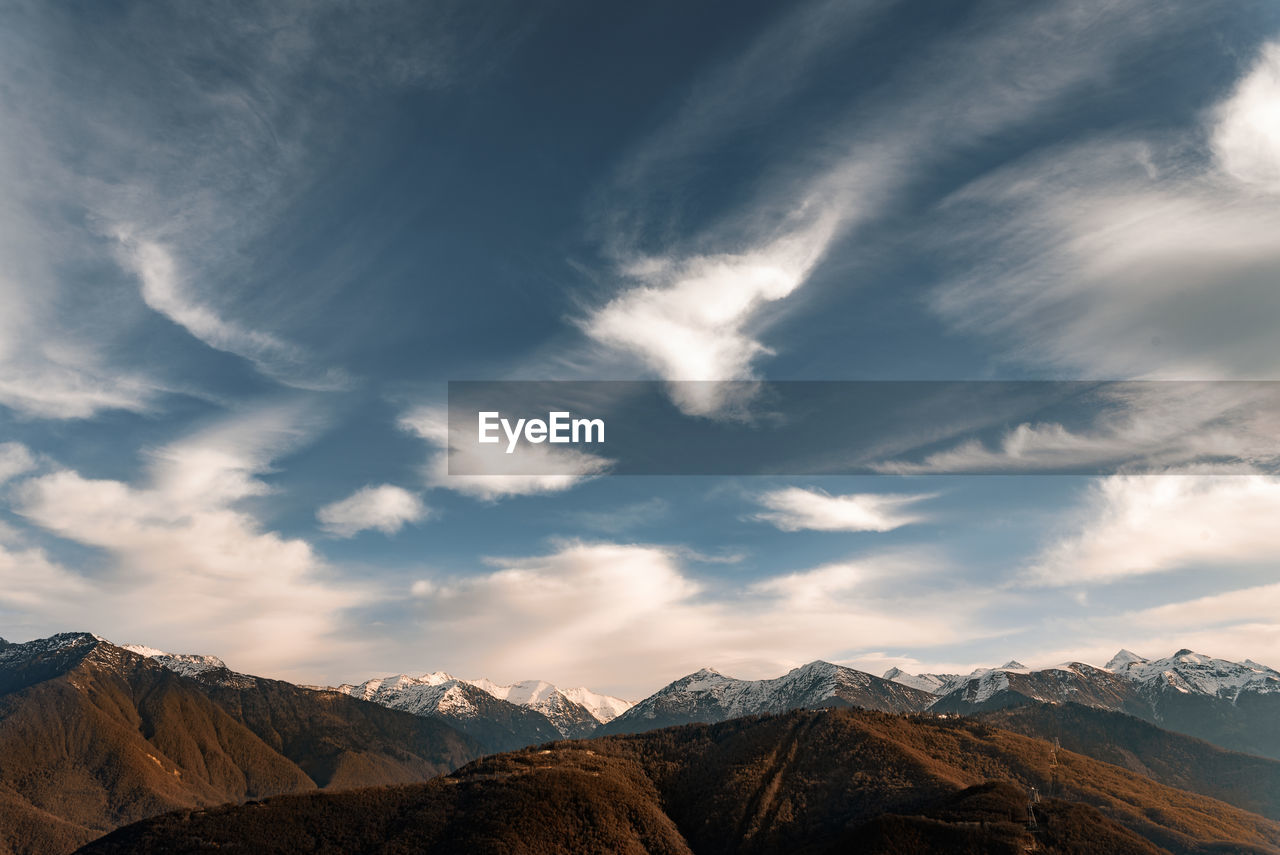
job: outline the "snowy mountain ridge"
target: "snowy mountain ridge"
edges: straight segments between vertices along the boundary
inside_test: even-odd
[[[826,661],[815,661],[794,669],[775,679],[743,680],[724,675],[712,668],[703,668],[675,681],[639,703],[613,721],[602,726],[602,732],[629,732],[691,722],[715,722],[747,715],[784,712],[792,709],[831,706],[853,706],[897,712],[918,711],[928,705],[933,696],[927,692]]]
[[[1264,694],[1280,692],[1280,672],[1252,661],[1236,662],[1212,657],[1184,649],[1162,659],[1150,660],[1122,648],[1101,669],[1080,662],[1070,662],[1033,670],[1014,659],[997,668],[978,668],[966,675],[932,674],[912,675],[896,667],[885,672],[884,678],[901,684],[928,691],[940,697],[962,691],[964,702],[982,703],[1001,690],[1009,689],[1009,674],[1032,677],[1047,676],[1054,672],[1073,674],[1087,679],[1100,671],[1108,672],[1131,682],[1140,688],[1155,689],[1166,687],[1184,694],[1196,694],[1234,701],[1244,692]]]
[[[509,685],[502,685],[487,679],[462,679],[444,672],[430,672],[419,676],[403,674],[371,679],[359,684],[343,684],[333,690],[386,706],[424,716],[439,716],[457,722],[496,714],[510,719],[510,713],[502,713],[502,704],[535,716],[553,729],[552,734],[567,738],[583,737],[631,707],[627,701],[581,687],[563,690],[546,681],[529,680]]]

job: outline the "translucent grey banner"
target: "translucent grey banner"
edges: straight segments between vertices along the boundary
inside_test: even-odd
[[[552,477],[600,475],[1045,474],[1090,475],[1124,473],[1197,474],[1275,473],[1280,465],[1280,381],[737,381],[733,382],[585,381],[457,381],[449,383],[449,475]]]

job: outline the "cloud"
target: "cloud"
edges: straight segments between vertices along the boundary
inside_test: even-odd
[[[839,14],[826,4],[808,4],[781,26],[806,34],[769,52],[760,46],[776,44],[771,32],[711,79],[724,81],[696,92],[698,110],[681,109],[646,149],[633,152],[613,197],[605,197],[601,219],[616,229],[605,242],[618,261],[616,293],[587,310],[578,323],[594,345],[610,355],[627,357],[643,371],[669,381],[755,379],[758,361],[774,352],[762,336],[831,249],[896,202],[929,169],[951,153],[1043,114],[1057,98],[1104,78],[1112,60],[1132,44],[1155,36],[1177,16],[1153,4],[1123,7],[1083,0],[996,16],[980,14],[955,35],[929,44],[906,68],[839,116],[824,115],[824,129],[782,124],[777,134],[791,141],[790,157],[766,170],[730,216],[700,228],[669,228],[666,233],[689,236],[652,250],[653,238],[632,222],[646,216],[610,216],[608,211],[631,211],[645,199],[642,176],[660,171],[665,159],[686,157],[691,146],[708,139],[700,114],[724,109],[738,121],[753,107],[732,84],[743,79],[766,78],[774,67],[797,70],[787,78],[799,82],[826,42],[819,30],[828,16],[835,31],[853,25],[859,16]],[[674,389],[674,401],[687,413],[712,417],[741,408],[746,402]],[[772,110],[791,93],[789,83],[759,104]]]
[[[639,282],[590,314],[580,323],[588,336],[603,346],[634,355],[648,369],[667,381],[701,381],[754,379],[753,361],[771,351],[747,333],[748,325],[764,304],[786,298],[802,283],[830,239],[831,223],[821,221],[748,254],[700,256],[680,261],[652,259],[634,265],[626,274]],[[672,386],[673,398],[682,411],[692,415],[713,415],[734,402],[726,397],[735,387],[713,384],[676,384]]]
[[[549,676],[631,694],[644,692],[708,663],[748,676],[770,676],[805,661],[871,645],[929,645],[978,634],[974,617],[983,600],[950,594],[931,607],[929,596],[913,596],[910,605],[866,583],[921,565],[919,557],[883,556],[771,578],[748,586],[695,578],[686,567],[680,549],[651,544],[572,541],[560,542],[550,554],[495,560],[493,571],[461,577],[435,576],[415,582],[413,594],[421,647],[444,652],[449,670],[507,676],[559,670]],[[622,659],[629,663],[624,676],[617,668]]]
[[[1267,193],[1280,193],[1280,42],[1274,42],[1264,46],[1255,65],[1240,81],[1234,91],[1215,111],[1215,125],[1211,140],[1214,155],[1221,170],[1242,183]]]
[[[294,443],[306,425],[296,408],[267,408],[227,420],[153,453],[146,484],[87,478],[65,468],[16,483],[14,510],[31,524],[64,539],[102,551],[107,561],[72,572],[55,565],[40,551],[7,552],[7,583],[0,587],[0,606],[21,615],[18,621],[45,633],[81,625],[115,638],[141,638],[172,649],[217,650],[242,668],[277,674],[316,660],[342,659],[361,643],[337,636],[343,611],[370,601],[376,595],[366,584],[340,583],[308,543],[267,530],[239,502],[270,491],[258,477],[273,456]]]
[[[1149,475],[1145,476],[1114,476],[1099,480],[1090,491],[1073,532],[1051,543],[1034,561],[1024,577],[1032,584],[1055,586],[1108,583],[1130,576],[1151,574],[1192,567],[1266,566],[1280,550],[1280,530],[1273,524],[1280,509],[1280,479],[1258,475],[1195,476],[1185,475]]]
[[[610,509],[571,512],[565,516],[573,525],[590,530],[615,535],[634,528],[654,525],[670,515],[670,504],[663,498],[656,496],[648,499],[627,504]]]
[[[1274,283],[1280,274],[1280,210],[1269,190],[1280,146],[1280,124],[1274,123],[1272,91],[1280,48],[1272,43],[1230,96],[1209,111],[1209,151],[1198,144],[1200,134],[1153,136],[1147,139],[1095,139],[1003,168],[956,193],[946,202],[934,241],[944,249],[951,265],[967,274],[946,281],[933,295],[933,309],[960,330],[997,339],[1022,364],[1099,376],[1217,379],[1269,377],[1280,369],[1273,333],[1280,316]]]
[[[482,75],[528,22],[522,14],[477,16],[455,2],[250,0],[242,3],[156,4],[106,12],[90,21],[67,9],[41,4],[27,6],[0,34],[0,78],[9,94],[0,105],[6,144],[0,148],[0,270],[0,404],[41,418],[89,418],[106,409],[150,410],[167,391],[206,393],[178,374],[186,361],[168,358],[170,345],[152,312],[173,321],[205,344],[242,357],[276,382],[311,389],[341,388],[347,377],[323,365],[327,355],[298,344],[331,288],[276,277],[264,266],[263,244],[286,237],[288,219],[343,140],[346,119],[367,107],[372,92],[449,86],[466,66],[468,81]]]
[[[1280,458],[1274,443],[1275,426],[1280,418],[1280,403],[1274,383],[1122,383],[1091,388],[1087,399],[1075,401],[1088,409],[1089,422],[1070,429],[1057,422],[1022,423],[1007,431],[993,447],[975,439],[962,440],[952,448],[930,454],[919,462],[890,460],[874,465],[878,471],[895,474],[1084,471],[1220,473],[1231,467],[1246,472],[1274,468]],[[972,430],[977,426],[968,424],[956,430]],[[999,412],[990,412],[992,419],[1003,418]]]
[[[248,359],[263,374],[291,387],[322,391],[343,389],[351,381],[342,371],[334,369],[316,369],[312,364],[314,358],[297,346],[289,344],[270,334],[257,331],[227,320],[192,295],[179,275],[171,252],[159,243],[132,238],[130,226],[118,226],[117,237],[123,248],[124,261],[136,274],[142,283],[141,294],[147,306],[166,317],[209,346]]]
[[[754,519],[770,523],[784,531],[861,531],[884,532],[922,521],[924,517],[905,509],[932,496],[928,494],[916,495],[892,494],[862,494],[832,495],[822,490],[791,487],[763,493],[756,498],[768,510],[754,515]]]
[[[0,443],[0,486],[13,477],[27,472],[35,468],[36,462],[34,457],[25,445],[15,442]]]
[[[420,406],[405,413],[399,421],[403,429],[425,440],[433,449],[424,470],[424,480],[430,487],[446,489],[486,501],[495,501],[509,497],[561,492],[570,489],[583,481],[606,472],[611,464],[609,460],[574,449],[555,448],[545,444],[524,447],[513,459],[505,457],[500,446],[486,446],[483,451],[474,442],[459,442],[452,445],[452,454],[467,455],[458,466],[471,472],[482,471],[490,465],[509,473],[512,468],[525,467],[525,473],[450,475],[450,427],[445,409],[431,406]],[[494,458],[485,457],[492,450]]]
[[[428,510],[417,495],[394,485],[365,486],[345,499],[326,505],[317,512],[317,518],[324,530],[338,537],[349,538],[364,530],[376,529],[387,535],[395,535],[405,524],[419,522],[427,516]]]

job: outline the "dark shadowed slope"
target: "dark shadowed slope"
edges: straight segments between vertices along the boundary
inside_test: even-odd
[[[316,788],[382,784],[421,780],[452,769],[479,753],[472,741],[447,726],[331,693],[315,693],[286,684],[228,674],[235,686],[181,676],[146,658],[87,634],[66,634],[0,649],[0,853],[63,853],[122,824],[176,808],[212,805]]]
[[[120,830],[82,849],[86,855],[234,850],[259,852],[607,853],[885,853],[1022,852],[1034,841],[1041,851],[1098,855],[1151,855],[1155,853],[1280,852],[1280,825],[1220,802],[1163,786],[1137,774],[1062,750],[1054,767],[1049,743],[974,722],[838,709],[688,726],[630,736],[613,736],[484,758],[445,778],[424,784],[337,794],[285,796],[254,805],[170,814]],[[1045,796],[1035,810],[1037,832],[1028,831],[1027,797],[1032,786]]]
[[[1226,750],[1197,738],[1159,728],[1145,721],[1122,713],[1074,704],[1033,704],[982,714],[977,717],[997,727],[1048,740],[1059,739],[1063,748],[1143,774],[1167,785],[1213,797],[1280,822],[1280,761]]]

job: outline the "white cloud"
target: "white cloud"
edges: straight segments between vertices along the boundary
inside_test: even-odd
[[[1006,431],[994,448],[972,438],[916,462],[890,460],[875,465],[878,471],[897,474],[989,472],[1082,471],[1145,471],[1217,474],[1229,465],[1242,471],[1255,471],[1260,467],[1274,467],[1280,456],[1274,441],[1275,427],[1280,416],[1280,398],[1272,384],[1194,383],[1140,383],[1098,386],[1091,391],[1088,399],[1073,402],[1089,410],[1090,422],[1071,430],[1058,423],[1022,423]],[[956,431],[976,429],[977,425],[967,424]],[[999,419],[1003,415],[996,409],[990,417]]]
[[[351,537],[361,531],[376,529],[388,535],[395,535],[405,524],[419,522],[427,516],[428,510],[417,495],[395,485],[365,486],[346,498],[323,507],[317,513],[317,518],[326,531],[338,537]]]
[[[124,261],[141,280],[141,295],[147,306],[185,329],[193,336],[209,346],[248,359],[262,373],[286,385],[313,390],[337,390],[349,385],[349,379],[343,372],[332,369],[318,370],[312,366],[314,359],[299,347],[289,344],[270,334],[257,331],[227,320],[192,294],[180,275],[171,252],[158,242],[133,237],[130,226],[117,226],[117,239],[122,244]]]
[[[1211,140],[1214,153],[1220,167],[1225,173],[1245,184],[1270,193],[1280,192],[1280,41],[1265,45],[1255,65],[1239,83],[1232,94],[1215,111],[1216,122]]]
[[[617,199],[606,202],[602,220],[615,230],[606,239],[619,264],[620,291],[587,312],[580,325],[596,346],[631,359],[644,371],[667,381],[755,379],[756,363],[773,352],[761,335],[833,245],[892,203],[929,166],[950,152],[1042,114],[1054,100],[1085,83],[1103,79],[1112,60],[1134,42],[1155,36],[1173,15],[1141,3],[1125,6],[1082,0],[995,17],[979,15],[971,27],[931,45],[882,87],[843,116],[824,116],[824,132],[806,135],[807,127],[780,126],[776,132],[792,137],[794,156],[762,176],[751,199],[737,206],[739,212],[703,230],[665,228],[668,233],[696,235],[657,252],[632,248],[645,237],[630,213],[644,196],[645,177],[670,165],[663,161],[688,155],[688,147],[715,137],[706,133],[703,116],[723,110],[740,122],[752,106],[733,85],[739,81],[767,77],[775,67],[795,70],[786,77],[798,81],[826,43],[824,20],[843,30],[858,20],[823,4],[809,4],[782,25],[803,35],[769,51],[761,47],[776,44],[772,31],[710,79],[721,82],[696,92],[696,109],[683,109],[651,140],[652,150],[640,149],[627,161]],[[743,399],[721,395],[718,386],[672,387],[673,400],[687,413],[714,417],[745,405]],[[789,93],[789,83],[759,104],[772,108]]]
[[[884,532],[922,521],[922,516],[906,509],[917,502],[927,499],[932,495],[876,494],[832,495],[822,490],[791,487],[764,493],[757,497],[760,504],[769,510],[754,515],[754,519],[771,523],[783,531],[865,531]]]
[[[1280,320],[1280,304],[1274,284],[1280,275],[1280,209],[1271,193],[1280,188],[1280,124],[1277,103],[1280,46],[1271,43],[1229,97],[1209,111],[1209,151],[1203,150],[1200,132],[1129,140],[1094,140],[1000,169],[952,196],[936,240],[950,252],[952,266],[968,272],[938,288],[934,308],[959,329],[996,338],[1021,363],[1091,376],[1218,379],[1269,377],[1280,369],[1280,353],[1274,346],[1274,331]]]
[[[424,477],[428,486],[450,490],[485,501],[495,501],[509,497],[561,492],[570,489],[585,480],[606,472],[612,461],[574,449],[562,449],[544,445],[527,446],[518,454],[507,458],[499,446],[487,446],[482,451],[476,443],[460,441],[453,444],[453,454],[464,456],[458,466],[470,472],[482,472],[490,466],[511,474],[450,475],[450,429],[446,411],[438,407],[420,406],[402,415],[400,422],[402,428],[425,440],[433,449],[424,470]],[[511,473],[512,468],[525,470]]]
[[[27,447],[17,442],[5,442],[0,444],[0,485],[14,477],[34,469],[36,465],[35,459]]]
[[[229,420],[153,453],[148,484],[137,486],[113,480],[92,479],[64,469],[22,481],[15,486],[15,511],[32,524],[62,538],[102,550],[109,562],[72,572],[52,564],[38,551],[7,552],[8,579],[0,589],[0,603],[23,616],[19,622],[48,631],[85,626],[112,638],[141,638],[171,649],[215,649],[242,668],[277,674],[321,657],[328,662],[346,655],[360,643],[334,636],[343,610],[368,602],[373,595],[369,586],[339,583],[308,543],[266,530],[254,516],[237,505],[240,499],[269,492],[256,475],[303,430],[297,410],[276,407]]]
[[[343,373],[318,367],[324,356],[292,346],[282,331],[303,329],[328,288],[267,278],[256,243],[282,234],[281,223],[339,142],[332,123],[373,88],[447,86],[463,60],[475,59],[471,74],[494,64],[487,42],[516,38],[483,19],[461,15],[456,5],[380,0],[362,4],[287,1],[216,6],[148,6],[102,16],[90,26],[65,7],[29,5],[0,32],[0,78],[9,94],[0,105],[5,140],[0,149],[0,304],[0,404],[39,418],[87,418],[109,409],[150,410],[165,391],[199,392],[175,374],[184,361],[166,359],[150,334],[157,329],[149,308],[169,318],[210,346],[245,357],[268,376],[291,386],[327,389],[344,385]],[[115,236],[123,231],[131,241],[122,253]],[[174,33],[201,33],[201,38],[173,38]]]
[[[1127,577],[1198,566],[1269,566],[1280,552],[1280,529],[1274,524],[1280,511],[1280,479],[1258,475],[1197,476],[1185,475],[1112,476],[1098,481],[1090,492],[1075,531],[1050,544],[1034,562],[1026,576],[1030,583],[1056,586],[1105,583]]]
[[[750,253],[695,257],[687,260],[653,259],[634,264],[626,273],[640,282],[589,314],[581,323],[585,333],[601,345],[634,355],[648,369],[667,381],[704,381],[753,379],[753,361],[771,351],[749,334],[748,327],[763,305],[786,298],[803,282],[830,239],[832,223],[826,219]],[[712,384],[673,385],[672,396],[682,411],[694,415],[713,415],[735,402],[726,397],[735,387]]]
[[[697,578],[684,566],[681,550],[650,544],[567,541],[547,555],[500,560],[492,572],[462,577],[439,576],[421,580],[413,586],[423,648],[450,651],[445,666],[454,671],[486,674],[500,680],[558,668],[551,678],[629,694],[649,691],[674,677],[710,663],[743,676],[772,676],[799,663],[873,645],[930,645],[980,634],[973,614],[991,599],[950,594],[935,601],[917,594],[907,603],[870,586],[869,582],[920,567],[918,558],[891,556],[864,559],[763,580],[742,591],[736,584]],[[618,661],[628,662],[625,675],[618,672]]]

